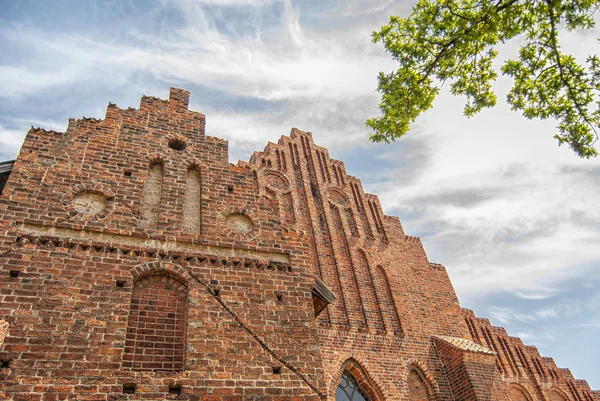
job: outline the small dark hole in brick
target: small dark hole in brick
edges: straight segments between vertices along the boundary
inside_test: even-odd
[[[227,187],[228,191],[229,192],[233,192],[234,190],[234,186],[232,185],[230,185]]]
[[[116,282],[116,286],[119,287],[124,287],[126,282],[123,280],[117,280]]]
[[[10,360],[4,360],[0,361],[0,368],[9,368],[10,364]]]
[[[13,278],[17,278],[19,275],[20,271],[16,270],[10,270],[10,277]]]
[[[284,297],[282,293],[277,293],[275,294],[276,296],[278,301],[282,302]]]
[[[179,151],[181,151],[185,149],[186,148],[186,144],[184,141],[177,139],[171,139],[168,144],[168,146],[172,149]]]
[[[174,386],[169,386],[169,394],[177,394],[177,395],[181,394],[181,386],[176,385]]]
[[[279,366],[275,366],[277,367],[272,367],[273,373],[273,374],[277,374],[277,375],[281,374],[281,367]]]
[[[132,171],[128,170],[124,171],[124,176],[129,177],[133,176],[132,175]]]
[[[219,296],[220,294],[220,289],[216,288],[213,290],[213,292],[215,296]]]
[[[123,394],[135,394],[136,390],[136,385],[132,384],[131,385],[127,384],[129,385],[123,385]]]
[[[217,280],[212,279],[211,281],[210,279],[210,284],[213,285],[218,285],[219,281]]]

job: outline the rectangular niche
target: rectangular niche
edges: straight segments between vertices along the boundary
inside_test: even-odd
[[[197,168],[193,167],[187,170],[186,185],[186,189],[184,205],[184,232],[189,234],[200,235],[201,233],[201,226],[202,220],[201,216],[202,212],[201,207],[201,179],[200,170]]]

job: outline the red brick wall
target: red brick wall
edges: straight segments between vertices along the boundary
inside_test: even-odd
[[[123,361],[123,367],[130,367],[137,370],[183,370],[184,366],[185,333],[186,329],[187,286],[178,279],[162,274],[153,274],[136,279],[133,287]]]
[[[0,298],[0,316],[12,325],[0,351],[0,360],[10,360],[10,368],[0,368],[0,398],[20,400],[47,400],[170,399],[169,387],[181,387],[180,399],[281,399],[316,400],[326,392],[311,296],[314,281],[304,233],[280,223],[278,201],[257,195],[257,181],[249,164],[229,165],[226,141],[204,136],[204,115],[187,110],[187,92],[173,89],[169,101],[144,97],[139,110],[123,110],[109,104],[105,120],[71,120],[66,133],[31,129],[0,201]],[[174,284],[161,281],[167,277],[180,279],[188,290],[174,292]],[[250,232],[237,232],[230,220],[247,222]],[[185,150],[169,148],[171,138],[186,142]],[[149,225],[139,223],[145,210],[155,215]],[[150,165],[159,162],[162,167],[153,179],[149,173]],[[135,394],[122,396],[124,386],[135,386]],[[161,183],[151,191],[143,188],[152,183]],[[187,176],[191,168],[201,176]]]

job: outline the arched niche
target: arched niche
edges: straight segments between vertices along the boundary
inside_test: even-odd
[[[512,383],[509,387],[508,392],[510,401],[532,401],[532,399],[527,390],[523,387],[522,386],[515,383]]]
[[[411,401],[432,401],[434,400],[432,384],[421,369],[415,365],[410,365],[408,369],[407,382],[409,397]]]
[[[565,394],[565,393],[556,387],[552,386],[547,392],[547,397],[548,401],[569,401],[569,399]]]

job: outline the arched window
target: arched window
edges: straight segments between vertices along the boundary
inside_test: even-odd
[[[135,280],[132,294],[123,362],[123,367],[138,370],[184,370],[184,356],[186,320],[187,286],[178,278],[157,271],[150,275],[143,276]]]
[[[412,365],[409,370],[407,381],[410,399],[412,401],[432,401],[430,386],[428,382],[423,373],[419,369]]]
[[[344,370],[341,381],[336,390],[336,395],[335,397],[336,401],[371,401],[371,399],[368,395],[365,390],[362,389],[358,382],[351,373],[346,370]]]

